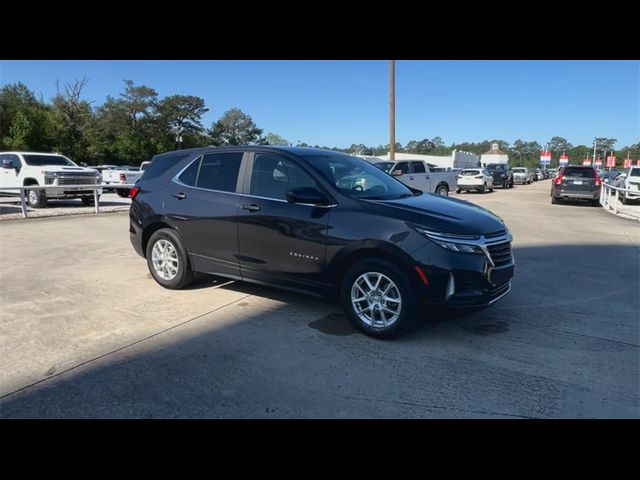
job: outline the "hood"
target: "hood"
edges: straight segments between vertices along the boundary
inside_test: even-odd
[[[469,235],[480,235],[505,230],[506,226],[501,218],[484,208],[466,201],[433,194],[425,193],[419,196],[393,200],[359,200],[365,207],[385,215],[400,219],[431,230],[446,233]]]

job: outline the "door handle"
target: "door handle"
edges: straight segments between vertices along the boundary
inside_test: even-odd
[[[186,194],[179,192],[180,193],[173,194],[171,195],[175,198],[179,200],[187,199],[186,198]]]
[[[245,204],[241,206],[241,208],[250,212],[260,211],[260,207],[257,205],[253,204],[247,205],[249,204]]]

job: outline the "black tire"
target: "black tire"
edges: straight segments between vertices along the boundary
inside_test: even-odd
[[[448,188],[446,185],[442,184],[438,186],[435,193],[439,195],[446,196],[448,196]]]
[[[82,197],[81,199],[83,206],[94,206],[95,204],[95,200],[93,196],[84,196],[86,197]],[[98,196],[98,200],[100,197],[101,196]]]
[[[462,190],[459,188],[457,188],[456,191],[457,194],[460,194]]]
[[[192,271],[188,255],[178,234],[172,230],[167,228],[158,230],[152,234],[147,245],[146,252],[146,257],[149,270],[154,279],[162,286],[168,289],[180,289],[189,285],[193,280],[194,276],[194,272]],[[174,277],[168,280],[163,279],[156,271],[153,265],[152,255],[154,245],[160,240],[166,240],[174,247],[178,260],[178,267],[177,272]]]
[[[364,260],[354,264],[344,274],[340,290],[343,307],[347,315],[356,328],[369,336],[380,339],[389,339],[397,337],[408,330],[416,322],[416,294],[408,275],[388,260]],[[380,326],[371,326],[359,318],[351,301],[351,293],[357,279],[368,272],[382,274],[388,278],[396,285],[397,291],[401,298],[402,304],[398,318],[390,325],[386,327]]]
[[[130,196],[130,189],[116,189],[116,191],[117,195],[121,197],[126,198]]]
[[[35,208],[45,208],[47,205],[47,199],[45,191],[40,189],[34,189],[26,191],[27,202],[30,207]]]
[[[484,194],[485,193],[486,193],[487,188],[486,184],[487,183],[483,184],[482,189],[481,187],[480,193]]]
[[[600,206],[600,202],[599,199],[596,199],[591,201],[591,205],[594,207],[598,207]]]
[[[558,204],[560,203],[558,199],[552,195],[551,200],[551,204]]]
[[[625,194],[624,193],[620,193],[619,195],[623,204],[626,205],[630,204],[629,203],[629,200],[627,199]]]
[[[492,185],[489,189],[489,193],[490,191],[491,193],[495,191],[494,190],[493,183]]]
[[[509,186],[509,188],[514,188],[515,182],[512,180]]]
[[[509,184],[507,180],[506,179],[503,183],[502,187],[503,189],[507,189],[509,186]]]

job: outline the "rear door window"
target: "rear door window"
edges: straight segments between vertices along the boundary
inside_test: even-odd
[[[201,161],[200,169],[197,178],[197,187],[205,189],[227,192],[236,192],[239,171],[242,160],[243,152],[235,152],[233,153],[220,153],[204,155]]]
[[[424,163],[417,161],[419,162],[411,162],[411,168],[413,173],[426,173],[426,171]]]

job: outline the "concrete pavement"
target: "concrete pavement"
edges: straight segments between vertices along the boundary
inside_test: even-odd
[[[190,290],[168,291],[151,280],[145,261],[133,252],[128,239],[126,214],[6,221],[0,227],[0,418],[469,418],[511,418],[640,417],[640,350],[639,327],[640,225],[584,205],[550,205],[549,180],[489,194],[462,194],[457,197],[481,204],[504,218],[514,234],[516,273],[512,293],[490,308],[469,316],[430,315],[411,334],[391,342],[373,340],[353,330],[334,303],[276,290],[203,276]]]

